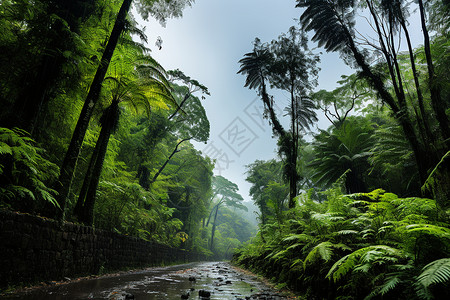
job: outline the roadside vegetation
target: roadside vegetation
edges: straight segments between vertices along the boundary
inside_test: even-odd
[[[443,299],[449,297],[450,267],[450,140],[448,120],[450,113],[448,76],[449,54],[449,1],[337,1],[305,0],[296,2],[300,10],[299,29],[292,28],[288,33],[268,43],[255,39],[254,48],[241,59],[239,72],[245,76],[245,86],[256,91],[264,104],[266,117],[270,122],[279,147],[279,158],[267,161],[257,161],[247,166],[247,181],[252,184],[250,194],[260,210],[258,236],[235,253],[234,263],[261,274],[309,299]],[[338,52],[343,60],[355,70],[354,74],[342,77],[338,87],[331,91],[314,89],[317,59],[306,45],[306,32],[310,32],[313,41],[330,52]],[[276,90],[289,90],[290,104],[285,109],[290,129],[284,129],[286,122],[275,113],[275,105],[286,102]],[[311,142],[304,140],[316,118],[317,113],[329,120],[331,126],[314,133]],[[423,45],[411,45],[411,22],[421,24]]]
[[[208,143],[211,123],[202,104],[214,95],[207,87],[181,70],[167,70],[152,57],[144,31],[134,19],[132,13],[164,23],[170,18],[182,17],[183,10],[194,4],[194,0],[112,0],[2,0],[0,7],[0,208],[40,215],[62,221],[74,222],[202,253],[213,259],[233,259],[236,264],[261,274],[311,299],[449,299],[450,267],[450,49],[449,39],[450,5],[446,0],[421,1],[388,0],[296,0],[299,18],[291,28],[271,41],[254,40],[253,47],[239,59],[237,71],[245,87],[255,91],[264,107],[263,116],[271,126],[273,138],[277,140],[277,157],[269,160],[256,160],[247,166],[246,179],[251,184],[250,195],[258,211],[258,229],[249,222],[248,205],[233,179],[214,174],[215,162],[194,147],[195,142]],[[317,85],[320,57],[317,48],[338,54],[355,72],[342,78],[335,90],[327,91]],[[328,119],[329,128],[317,128],[318,119]],[[412,37],[418,34],[422,43],[414,45]],[[413,32],[413,24],[419,25],[421,33]]]
[[[184,8],[192,5],[194,1],[135,1],[53,0],[49,1],[7,0],[0,3],[0,25],[2,32],[0,41],[0,208],[20,211],[87,225],[199,252],[216,259],[231,257],[234,249],[255,234],[255,227],[247,222],[239,210],[246,210],[235,184],[222,177],[213,175],[214,162],[195,148],[191,141],[206,143],[209,137],[210,124],[202,104],[210,95],[208,88],[179,70],[166,70],[152,58],[146,35],[132,17],[130,8],[133,4],[144,18],[152,17],[164,24],[171,17],[181,17]],[[222,188],[231,188],[234,194],[226,194]]]

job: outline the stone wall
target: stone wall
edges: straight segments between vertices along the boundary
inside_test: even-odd
[[[206,258],[194,253],[162,245],[115,233],[69,223],[60,224],[56,221],[30,215],[0,210],[0,289],[10,285],[27,284],[40,281],[55,280],[60,280],[66,277],[73,277],[127,269],[202,260]]]

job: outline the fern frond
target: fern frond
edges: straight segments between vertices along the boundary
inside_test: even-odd
[[[316,261],[319,257],[325,261],[329,261],[333,253],[332,248],[333,248],[333,244],[329,241],[325,241],[317,245],[311,250],[307,256],[304,261],[304,263],[305,267],[308,263],[312,263]]]
[[[450,258],[445,258],[443,259],[435,260],[424,267],[422,273],[418,277],[418,281],[426,288],[434,284],[438,284],[450,281]]]
[[[12,155],[12,151],[11,147],[7,144],[1,141],[0,142],[0,155],[7,154],[8,154]]]
[[[358,260],[357,256],[351,254],[353,254],[354,253],[347,255],[338,260],[330,269],[326,276],[326,278],[332,279],[336,282],[337,281],[343,276],[351,269],[355,266]]]
[[[391,276],[393,277],[388,277],[383,285],[380,290],[380,294],[383,295],[384,295],[395,288],[401,281],[401,279],[397,276]]]
[[[266,258],[275,259],[276,261],[284,258],[285,254],[289,251],[286,249],[285,250],[281,250],[277,252],[273,252],[267,256],[266,257]]]
[[[294,260],[290,267],[292,268],[298,265],[302,266],[304,263],[301,259],[298,259]]]
[[[335,234],[340,235],[354,235],[359,233],[358,231],[354,230],[342,230],[335,232]]]
[[[416,232],[424,234],[434,235],[441,238],[445,238],[450,239],[450,229],[445,227],[429,224],[413,224],[406,226],[406,228],[409,233]]]
[[[326,277],[330,279],[331,278],[336,282],[345,275],[351,270],[359,267],[361,262],[365,264],[367,263],[371,265],[378,264],[382,264],[388,262],[397,262],[399,257],[404,257],[403,251],[384,245],[375,245],[359,249],[350,254],[343,257],[335,263],[329,271]]]
[[[312,236],[305,234],[293,234],[283,239],[283,242],[295,241],[304,242],[308,242],[312,240],[313,238]]]

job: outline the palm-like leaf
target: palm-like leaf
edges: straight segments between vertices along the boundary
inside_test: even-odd
[[[240,73],[247,76],[246,78],[245,87],[252,89],[261,89],[264,84],[266,75],[267,65],[268,61],[272,58],[270,52],[266,49],[258,49],[255,45],[255,49],[253,51],[246,54],[244,56],[239,62],[241,66],[238,72],[238,74]]]
[[[297,0],[297,7],[306,8],[301,17],[300,20],[306,31],[314,30],[315,32],[312,40],[318,42],[319,47],[323,46],[328,51],[342,50],[345,46],[348,38],[348,33],[347,26],[353,23],[354,10],[352,9],[354,5],[355,0],[342,0],[338,1],[318,0]]]
[[[310,98],[298,96],[296,99],[296,103],[294,103],[296,112],[292,114],[292,107],[290,104],[285,110],[287,115],[295,115],[296,117],[296,121],[300,126],[301,128],[309,130],[311,125],[318,121],[317,115],[315,111],[316,107],[314,103]]]
[[[450,258],[444,258],[442,259],[436,260],[430,263],[424,267],[422,273],[418,277],[418,281],[426,288],[434,284],[439,284],[444,283],[450,281]]]
[[[359,249],[350,254],[343,257],[334,264],[330,269],[326,277],[337,281],[344,276],[350,271],[367,263],[371,266],[376,264],[395,263],[401,258],[405,256],[402,251],[385,245],[375,245]],[[368,270],[367,268],[364,270]]]
[[[335,244],[329,241],[325,241],[320,243],[314,247],[313,248],[308,254],[304,260],[304,265],[310,264],[315,262],[319,258],[327,262],[330,260],[333,254],[333,249],[338,249],[349,250],[351,249],[347,246],[343,244]]]
[[[314,103],[310,98],[304,97],[299,97],[299,105],[297,105],[297,114],[296,112],[297,119],[297,123],[301,125],[302,128],[310,129],[310,125],[318,121],[317,115],[315,111],[316,107]]]
[[[361,192],[356,184],[354,187],[352,184],[361,177],[360,173],[369,168],[368,158],[371,154],[370,149],[373,144],[373,139],[370,133],[373,130],[370,124],[361,119],[349,118],[338,128],[334,128],[332,132],[323,131],[315,137],[313,144],[315,149],[316,157],[308,166],[313,170],[312,177],[317,184],[325,186],[329,186],[340,178],[350,170],[351,171],[346,178],[346,185],[349,192]]]

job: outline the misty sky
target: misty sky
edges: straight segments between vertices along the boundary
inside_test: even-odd
[[[220,174],[239,185],[241,195],[247,200],[251,199],[248,194],[249,185],[245,180],[245,166],[257,159],[266,160],[276,157],[276,140],[271,138],[271,129],[267,121],[262,119],[260,113],[262,104],[254,91],[243,87],[245,80],[244,76],[237,74],[239,67],[238,61],[253,48],[252,43],[257,36],[264,42],[269,42],[288,30],[290,26],[297,24],[295,20],[299,18],[301,11],[295,7],[295,0],[197,0],[193,7],[185,9],[183,18],[169,20],[164,28],[154,21],[145,22],[138,19],[139,24],[146,27],[151,55],[167,70],[178,68],[186,74],[208,87],[211,94],[203,101],[211,126],[210,140],[207,145],[195,143],[196,148],[212,158],[217,159],[215,174]],[[333,89],[341,75],[354,73],[342,61],[337,54],[323,54],[321,58],[318,89]],[[288,94],[278,93],[275,98],[278,107],[284,108],[288,101]],[[325,129],[331,124],[319,113],[319,127]],[[159,35],[163,39],[162,49],[158,50],[155,43]],[[315,53],[324,52],[323,49],[315,49]],[[311,43],[311,49],[316,46]]]

